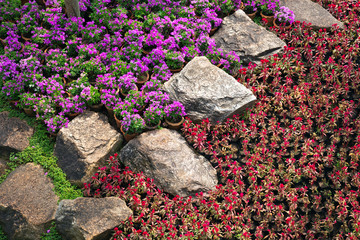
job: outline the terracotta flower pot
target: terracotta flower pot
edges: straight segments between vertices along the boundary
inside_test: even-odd
[[[260,13],[261,17],[267,20],[267,22],[266,26],[273,26],[274,16],[275,15],[267,16],[269,15],[264,15],[262,11]]]
[[[108,113],[108,114],[109,117],[113,117],[114,116],[114,112],[113,108],[111,108],[105,105],[106,109]]]
[[[116,114],[113,114],[116,124],[119,129],[121,129],[122,125],[121,120],[119,120],[116,116]]]
[[[123,126],[121,126],[120,130],[124,137],[124,138],[127,142],[133,139],[140,134],[137,133],[129,134],[128,134],[123,131]]]
[[[175,69],[170,69],[171,74],[172,73],[176,73],[179,72],[183,69],[184,65],[184,63],[181,68]]]
[[[23,108],[24,111],[26,115],[31,117],[36,115],[33,109],[31,108]]]
[[[150,126],[146,125],[145,127],[145,131],[151,131],[157,129],[158,129],[159,125],[160,127],[161,121],[159,121],[157,125],[153,126]]]
[[[185,119],[184,118],[183,116],[181,119],[182,120],[176,123],[175,123],[168,121],[165,117],[165,122],[168,126],[169,129],[178,130],[180,129]]]
[[[256,12],[250,13],[246,13],[247,17],[248,16],[253,20],[256,16],[258,12],[257,10]]]
[[[126,97],[128,95],[124,93],[122,89],[120,89],[120,92],[123,97]],[[138,87],[136,86],[137,87],[133,90],[138,91]]]
[[[142,85],[148,81],[150,77],[148,71],[147,71],[145,72],[144,72],[138,76],[136,86],[137,84],[138,89],[140,89]]]
[[[97,112],[101,111],[104,105],[101,103],[99,104],[91,105],[89,106],[90,110]]]
[[[29,37],[23,35],[25,34],[21,34],[22,39],[26,41],[30,41],[31,40],[31,36]]]
[[[274,19],[273,22],[273,26],[279,29],[283,29],[286,30],[291,28],[292,24],[284,25],[284,26],[280,23],[276,20],[278,19]]]
[[[216,28],[212,28],[210,31],[209,35],[211,36],[215,34],[215,33],[218,29],[218,27],[214,27]]]
[[[79,112],[77,113],[66,113],[66,116],[71,120],[75,118],[76,117],[82,113]]]

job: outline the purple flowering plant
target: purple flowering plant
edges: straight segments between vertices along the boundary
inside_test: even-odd
[[[17,28],[16,24],[12,22],[2,22],[0,25],[0,39],[5,39],[7,37],[8,33],[9,30],[14,29],[16,30]]]
[[[169,51],[169,50],[165,52],[165,58],[164,60],[167,66],[171,69],[179,69],[183,66],[185,61],[182,52],[176,51]]]
[[[64,29],[65,33],[69,36],[80,37],[82,36],[82,32],[84,27],[85,19],[81,17],[72,17],[67,21],[66,21],[64,25]]]
[[[95,85],[100,89],[113,89],[118,87],[116,77],[111,73],[105,73],[107,74],[99,75],[98,74],[97,80],[96,78]]]
[[[279,10],[275,13],[275,19],[281,23],[287,23],[292,24],[295,20],[295,15],[293,11],[292,11],[288,8],[284,6],[281,6]]]
[[[161,89],[162,85],[161,81],[160,81],[155,78],[153,78],[151,79],[144,84],[141,88],[142,91],[146,93],[147,92],[155,91],[159,91]]]
[[[279,9],[280,5],[279,0],[258,0],[258,5],[264,15],[270,16],[275,14]]]
[[[10,100],[16,101],[19,100],[20,96],[24,91],[25,93],[24,82],[18,77],[15,79],[9,80],[4,83],[1,90],[1,94],[5,99]]]
[[[63,114],[68,114],[81,113],[85,111],[87,106],[86,105],[85,101],[78,95],[68,98],[64,98],[60,99],[59,103],[58,103],[61,109],[61,112],[65,113]]]
[[[106,107],[110,108],[114,108],[119,101],[120,97],[118,91],[115,89],[102,89],[101,92],[101,103],[103,103]]]
[[[85,40],[89,42],[90,43],[96,43],[100,41],[104,36],[106,33],[106,27],[104,26],[98,26],[93,22],[95,21],[90,21],[92,22],[87,22],[85,26],[82,30],[82,35],[83,41]]]
[[[153,91],[145,93],[145,103],[150,104],[153,102],[158,102],[162,105],[164,106],[169,104],[170,103],[170,99],[169,95],[165,92],[161,91]]]
[[[65,51],[64,50],[56,49],[49,49],[46,55],[46,65],[42,66],[44,67],[44,73],[50,76],[54,73],[57,73],[63,76],[66,71],[66,67],[68,66],[68,58]]]
[[[258,11],[258,4],[257,0],[249,0],[245,2],[244,3],[244,12],[248,14],[250,14],[254,12]]]
[[[174,102],[170,104],[165,106],[164,111],[165,118],[169,121],[175,123],[180,121],[182,117],[186,116],[184,105],[177,101],[174,101]]]
[[[37,94],[35,93],[25,92],[20,95],[19,103],[19,107],[25,108],[34,109],[34,107],[41,99],[41,97]]]
[[[128,134],[141,133],[145,128],[145,123],[143,118],[138,114],[126,114],[128,115],[124,115],[121,121],[122,125],[123,131]]]
[[[79,96],[83,90],[85,88],[90,86],[90,84],[88,80],[87,74],[86,73],[82,73],[79,78],[71,82],[67,90],[70,94],[70,95],[75,96]]]
[[[88,107],[89,106],[96,105],[101,103],[101,99],[100,96],[101,96],[100,92],[98,88],[91,85],[90,86],[84,87],[81,92],[80,95],[80,99],[81,97]]]
[[[31,41],[34,43],[39,44],[37,45],[41,47],[52,44],[51,43],[51,34],[50,30],[46,29],[42,27],[35,27],[34,30],[34,32],[31,38]]]
[[[145,122],[146,125],[150,127],[154,127],[154,126],[158,125],[163,118],[164,114],[164,106],[159,102],[155,101],[154,100],[144,112],[143,114],[143,118]]]
[[[42,96],[41,96],[39,100],[34,106],[34,110],[36,113],[36,118],[42,120],[50,118],[56,113],[56,109],[55,102],[53,98],[49,96],[44,95]]]
[[[54,133],[57,133],[61,128],[66,127],[68,126],[69,120],[68,118],[63,115],[63,113],[58,113],[60,114],[57,114],[48,118],[44,119],[44,122],[47,128],[47,131]]]
[[[95,57],[99,53],[97,49],[96,48],[95,44],[91,43],[87,44],[82,44],[77,47],[78,49],[78,55],[79,57],[83,57],[85,60],[89,60],[91,57]]]
[[[126,74],[121,76],[119,79],[119,89],[121,89],[124,94],[129,94],[127,93],[131,90],[135,90],[137,89],[136,85],[137,79],[132,72],[130,72]]]

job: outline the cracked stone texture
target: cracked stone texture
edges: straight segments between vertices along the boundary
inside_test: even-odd
[[[251,20],[242,10],[238,10],[233,14],[225,18],[224,19],[219,30],[211,37],[215,40],[217,48],[222,48],[227,53],[234,50],[236,54],[238,54],[241,60],[245,63],[253,62],[254,63],[259,64],[260,60],[281,52],[286,44],[274,34],[266,30],[265,28],[258,25]]]
[[[229,117],[240,113],[253,106],[256,99],[252,92],[224,71],[214,65],[205,57],[194,57],[184,68],[179,74],[175,74],[163,86],[164,90],[168,92],[171,100],[181,102],[184,106],[188,117],[195,122],[199,122],[203,119],[208,118],[211,123],[221,122]]]
[[[0,186],[0,223],[2,226],[4,231],[11,240],[36,240],[40,239],[42,234],[51,226],[51,222],[55,220],[55,214],[57,207],[58,198],[53,191],[54,187],[48,176],[47,178],[42,167],[33,163],[28,163],[19,167],[9,174],[5,181]]]
[[[99,167],[104,165],[106,160],[111,155],[117,151],[123,142],[123,136],[115,130],[108,122],[107,118],[104,114],[88,111],[86,111],[77,117],[69,123],[67,128],[62,128],[57,136],[54,154],[58,159],[58,164],[63,170],[66,173],[67,177],[72,183],[82,187],[82,183],[89,181],[98,168]]]
[[[56,229],[63,237],[63,239],[80,240],[97,240],[110,239],[113,232],[113,228],[119,225],[120,222],[125,220],[132,215],[132,211],[127,207],[125,202],[117,197],[95,198],[86,198],[82,197],[74,200],[62,200],[59,204],[55,217],[56,221]]]
[[[11,152],[19,152],[24,150],[29,144],[29,138],[34,134],[34,129],[27,124],[26,121],[20,119],[16,117],[9,117],[9,112],[0,112],[0,157],[7,158]]]
[[[138,172],[142,172],[148,177],[154,179],[155,184],[166,192],[184,197],[191,195],[192,196],[200,192],[206,192],[215,188],[218,182],[215,170],[205,157],[196,153],[187,143],[185,139],[176,131],[165,129],[166,128],[143,133],[136,138],[129,141],[125,147],[120,152],[120,160],[134,171]]]
[[[280,0],[280,5],[287,7],[294,12],[295,16],[295,21],[310,23],[313,29],[318,29],[323,28],[330,29],[333,24],[337,24],[341,30],[344,28],[344,24],[335,18],[325,9],[317,3],[310,0]]]

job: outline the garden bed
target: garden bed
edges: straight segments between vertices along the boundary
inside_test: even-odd
[[[197,151],[206,156],[217,170],[220,183],[214,191],[191,198],[182,198],[163,193],[148,179],[139,173],[134,173],[119,163],[117,156],[111,157],[107,166],[101,169],[92,182],[85,184],[84,195],[94,197],[117,196],[124,200],[135,214],[115,229],[113,239],[237,239],[276,239],[282,238],[302,239],[356,239],[360,237],[359,230],[360,219],[359,194],[360,179],[359,166],[360,145],[359,90],[360,73],[359,58],[359,3],[318,0],[325,8],[346,25],[344,30],[337,29],[313,31],[309,25],[297,22],[289,30],[269,28],[288,44],[282,56],[275,56],[263,61],[260,66],[250,65],[241,69],[237,80],[253,91],[258,99],[257,104],[242,116],[235,116],[224,123],[213,125],[206,120],[196,125],[188,118],[183,125],[182,134]],[[230,65],[241,64],[232,56],[222,54],[208,55],[209,48],[214,50],[211,39],[207,36],[212,26],[196,17],[196,11],[184,7],[157,9],[157,5],[149,7],[155,14],[152,21],[144,22],[144,16],[148,14],[149,6],[143,5],[136,11],[129,12],[129,5],[119,9],[113,3],[111,11],[103,10],[102,1],[91,9],[87,1],[81,1],[82,15],[87,22],[82,29],[77,29],[76,24],[67,24],[62,7],[40,12],[33,3],[25,5],[21,11],[34,31],[51,31],[49,38],[37,39],[33,35],[29,41],[17,34],[26,28],[20,24],[17,29],[7,31],[5,55],[1,55],[2,105],[7,105],[6,100],[21,100],[20,96],[28,91],[35,95],[25,98],[36,102],[38,124],[47,124],[48,130],[55,132],[69,121],[65,113],[82,111],[90,105],[92,91],[98,90],[97,96],[111,109],[122,109],[113,99],[120,98],[119,91],[128,82],[134,89],[140,73],[152,71],[151,83],[140,88],[159,86],[171,76],[169,66],[180,67],[171,61],[161,66],[168,53],[156,48],[150,49],[160,43],[171,50],[170,60],[179,59],[183,63],[196,55],[207,55],[214,64],[223,63],[225,70],[232,74]],[[35,159],[36,150],[28,150],[19,154],[20,159],[16,160],[12,156],[12,162],[20,164],[26,158]],[[161,31],[154,34],[153,43],[142,37],[151,29],[152,24],[159,24]],[[168,104],[166,95],[160,91],[154,91],[154,97]],[[112,14],[117,14],[127,20],[111,25]],[[98,9],[100,18],[90,23],[94,9]],[[170,18],[174,15],[185,16],[185,23]],[[37,154],[47,156],[38,160],[50,159],[49,150]],[[128,31],[116,34],[119,24]],[[125,107],[132,101],[123,97],[121,101]],[[44,46],[35,45],[33,41],[43,41]],[[132,74],[126,66],[139,70]],[[46,22],[58,27],[47,29]],[[75,91],[68,96],[64,90]],[[156,21],[156,14],[160,15],[161,21]],[[170,20],[175,21],[177,25],[169,25]],[[52,175],[58,170],[54,164]],[[62,37],[62,32],[72,38]],[[157,59],[161,54],[165,54],[163,59]],[[139,57],[144,61],[133,61]],[[79,72],[88,73],[80,77]],[[161,36],[172,40],[165,41]],[[87,44],[78,44],[84,40]]]

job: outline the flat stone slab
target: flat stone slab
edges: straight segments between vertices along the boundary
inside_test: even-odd
[[[233,50],[245,64],[251,62],[259,64],[260,60],[281,52],[286,45],[284,41],[283,41],[274,34],[266,30],[266,28],[260,26],[253,22],[242,10],[238,10],[233,14],[227,17],[225,17],[219,29],[212,37],[215,41],[218,48],[222,48],[227,53]]]
[[[86,198],[82,197],[74,200],[62,200],[59,204],[59,206],[56,212],[56,229],[63,237],[63,239],[80,240],[97,240],[110,239],[114,227],[118,226],[120,222],[125,220],[132,215],[132,211],[127,207],[125,202],[117,197],[95,198]]]
[[[108,122],[107,117],[103,114],[90,111],[86,111],[74,119],[69,123],[67,128],[62,128],[59,132],[54,150],[54,154],[58,159],[58,164],[66,174],[70,182],[82,187],[84,182],[89,181],[93,175],[98,169],[98,167],[103,166],[108,157],[117,151],[123,142],[123,138]]]
[[[26,121],[20,119],[16,117],[9,117],[9,112],[0,112],[0,157],[8,157],[11,152],[19,152],[24,150],[29,144],[29,138],[33,135],[34,129],[27,124]]]
[[[33,163],[29,163],[19,167],[12,172],[0,186],[0,223],[2,226],[4,231],[9,237],[9,239],[30,240],[36,240],[40,239],[42,234],[51,226],[51,222],[55,219],[55,214],[57,207],[58,198],[53,191],[54,187],[52,183],[48,177],[46,177],[42,167]]]
[[[171,100],[181,102],[184,106],[188,117],[195,122],[199,122],[204,119],[208,118],[211,123],[221,122],[235,114],[238,114],[253,106],[256,99],[252,92],[243,85],[237,81],[231,76],[211,63],[206,57],[194,57],[184,68],[179,74],[175,74],[165,83],[163,88],[169,95]]]
[[[341,30],[344,28],[344,24],[331,15],[328,11],[318,4],[310,0],[280,0],[280,5],[287,7],[294,12],[295,16],[295,21],[305,22],[307,23],[311,23],[312,28],[317,29],[323,28],[330,29],[333,24],[337,24]]]
[[[198,154],[188,145],[186,141],[177,131],[164,128],[144,133],[134,139],[129,141],[125,147],[120,152],[120,160],[126,165],[130,167],[133,171],[142,172],[148,177],[154,179],[154,183],[165,191],[174,195],[178,195],[183,197],[191,195],[193,196],[197,193],[204,192],[214,189],[218,182],[216,174],[216,171],[206,159],[206,158]]]

